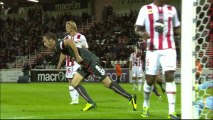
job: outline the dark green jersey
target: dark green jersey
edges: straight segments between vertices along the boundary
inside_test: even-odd
[[[84,48],[78,48],[77,47],[79,54],[85,63],[89,64],[91,61],[92,60],[94,60],[95,58],[96,61],[100,59],[94,54],[88,50]],[[65,55],[66,55],[73,57],[76,61],[75,55],[73,49],[69,46],[65,46],[63,41],[59,41],[61,42],[57,42],[56,45],[56,50],[61,52]]]

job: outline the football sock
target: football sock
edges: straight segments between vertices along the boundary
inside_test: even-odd
[[[91,103],[95,103],[94,102],[88,94],[85,89],[80,83],[79,85],[74,88],[78,91],[78,92],[87,102],[93,104]]]
[[[144,98],[143,107],[149,107],[150,105],[150,103],[149,103],[151,91],[153,90],[153,85],[151,86],[147,85],[146,80],[144,83]]]
[[[121,95],[130,100],[132,98],[131,94],[127,93],[122,87],[115,82],[112,81],[110,84],[109,88],[112,89],[112,90],[120,95]]]
[[[166,82],[166,91],[169,107],[169,114],[171,114],[175,112],[175,108],[176,96],[176,86],[175,81],[171,82]]]
[[[78,99],[79,98],[79,94],[78,94],[77,90],[76,90],[71,86],[69,86],[69,92],[72,100]]]
[[[139,78],[138,81],[138,91],[141,91],[142,82],[142,78]]]
[[[71,86],[69,86],[69,91],[71,99],[73,100],[74,94],[73,94],[75,89]]]
[[[136,80],[133,80],[133,89],[136,89],[137,88],[136,84]]]

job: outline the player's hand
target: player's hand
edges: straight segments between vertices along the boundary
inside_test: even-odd
[[[146,32],[145,31],[141,37],[143,40],[146,40],[150,38],[150,35]]]
[[[76,57],[76,60],[80,65],[85,66],[83,59],[82,60],[81,56],[77,56],[79,57]]]

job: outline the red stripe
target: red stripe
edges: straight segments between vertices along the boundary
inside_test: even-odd
[[[171,29],[172,25],[171,27],[172,17],[169,17],[168,20],[168,29],[167,38],[168,48],[172,48],[171,41],[171,33],[170,35],[171,31]],[[168,6],[168,10],[171,11],[172,9],[172,7],[170,6]]]
[[[159,49],[161,49],[163,48],[163,33],[159,33],[159,47],[158,45]],[[162,15],[163,13],[163,7],[161,11],[158,7],[159,17],[161,13]],[[159,19],[164,19],[162,18],[161,18]]]
[[[80,39],[81,35],[77,35],[77,39]]]
[[[150,29],[150,40],[151,38],[150,43],[149,49],[152,50],[154,49],[153,41],[154,35],[154,20],[153,13],[150,13],[149,15]],[[147,9],[150,10],[152,9],[152,6],[147,6]]]
[[[71,59],[71,66],[74,66],[74,59]]]

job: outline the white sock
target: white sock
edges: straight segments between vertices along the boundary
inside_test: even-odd
[[[142,78],[139,78],[138,81],[138,91],[141,91],[142,82]]]
[[[69,91],[71,99],[74,100],[76,99],[76,92],[79,93],[71,86],[69,86]]]
[[[73,98],[72,96],[73,100],[75,100],[79,98],[79,94],[75,88],[73,92]]]
[[[150,105],[149,100],[150,102],[150,96],[153,88],[153,84],[152,86],[147,85],[146,80],[144,83],[144,98],[143,107],[149,107]]]
[[[136,80],[133,80],[133,87],[134,89],[137,88],[136,84]]]
[[[169,108],[169,114],[171,114],[175,112],[175,108],[176,96],[176,85],[175,81],[171,82],[166,82],[166,91],[168,100]]]

